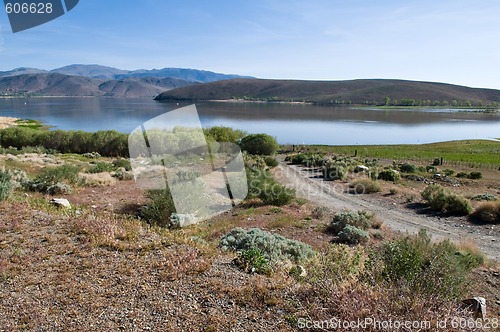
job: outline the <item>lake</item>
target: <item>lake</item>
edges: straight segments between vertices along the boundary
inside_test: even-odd
[[[464,110],[429,108],[385,109],[354,107],[334,107],[300,104],[234,103],[224,102],[200,102],[196,104],[203,127],[227,126],[244,130],[251,133],[266,133],[276,137],[281,144],[326,144],[330,145],[426,143],[462,139],[491,139],[500,137],[500,113],[485,113],[478,110]],[[0,116],[7,116],[39,120],[55,129],[92,131],[112,129],[127,133],[151,118],[180,107],[190,105],[186,103],[162,103],[147,99],[105,98],[36,98],[0,98]]]

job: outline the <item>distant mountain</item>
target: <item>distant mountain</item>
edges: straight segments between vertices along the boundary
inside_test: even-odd
[[[236,99],[282,101],[302,101],[323,104],[384,104],[386,96],[393,102],[399,102],[404,101],[427,104],[438,103],[442,104],[467,101],[474,104],[500,103],[500,90],[474,88],[442,83],[381,79],[367,79],[340,81],[313,81],[289,80],[238,79],[228,80],[183,87],[167,91],[157,96],[155,100],[221,100]]]
[[[153,97],[166,90],[195,83],[172,78],[129,78],[117,80],[104,80],[81,76],[74,76],[50,72],[52,73],[25,74],[14,76],[8,76],[0,77],[0,95],[30,95],[53,96],[102,96],[125,97]]]
[[[8,71],[0,71],[0,77],[5,77],[21,75],[26,74],[31,74],[46,73],[47,71],[34,68],[21,67]]]
[[[101,79],[114,79],[118,75],[126,74],[128,71],[115,68],[97,65],[91,65],[74,64],[51,70],[51,72],[63,74],[67,75],[82,76]]]
[[[238,78],[243,78],[244,76],[229,74],[224,74],[201,70],[180,68],[163,68],[165,69],[141,70],[131,71],[125,74],[118,75],[114,76],[117,78],[128,77],[168,77],[180,79],[188,81],[197,82],[213,82],[223,80]]]
[[[174,78],[186,81],[195,82],[212,82],[222,80],[237,78],[242,78],[245,76],[223,74],[214,72],[194,69],[178,68],[170,68],[146,70],[147,69],[133,70],[123,70],[111,67],[96,65],[73,64],[71,65],[51,70],[51,72],[69,75],[83,76],[101,79],[121,79],[130,77],[141,78],[155,77],[156,78]]]

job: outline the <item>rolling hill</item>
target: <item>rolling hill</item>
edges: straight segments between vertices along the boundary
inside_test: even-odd
[[[420,105],[433,104],[443,105],[455,103],[459,105],[470,103],[474,105],[496,103],[500,103],[500,90],[474,88],[442,83],[381,79],[366,79],[342,81],[313,81],[291,80],[241,79],[234,79],[177,88],[162,93],[154,99],[159,100],[218,100],[241,99],[250,100],[307,102],[322,104],[365,104],[378,105],[387,103],[386,96],[393,104],[412,103]]]
[[[172,78],[128,78],[117,80],[110,80],[106,81],[89,77],[68,75],[56,73],[39,73],[37,74],[25,74],[14,76],[10,76],[0,77],[0,95],[29,95],[52,96],[89,96],[96,97],[100,96],[121,97],[153,97],[166,90],[184,86],[195,83]]]
[[[180,68],[125,70],[99,65],[73,64],[48,71],[35,68],[22,67],[6,71],[0,71],[0,96],[40,95],[45,96],[98,96],[121,97],[154,97],[167,90],[205,82],[211,82],[236,78],[244,76],[224,74],[201,70]]]

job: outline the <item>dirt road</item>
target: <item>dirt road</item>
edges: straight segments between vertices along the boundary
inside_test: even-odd
[[[419,214],[413,210],[401,205],[390,205],[381,198],[371,197],[371,195],[355,195],[346,193],[341,185],[333,181],[324,181],[309,169],[297,166],[280,163],[278,170],[277,179],[288,186],[295,189],[298,195],[318,205],[327,207],[337,211],[343,209],[366,210],[376,214],[387,226],[396,231],[415,233],[422,228],[426,229],[433,239],[442,239],[446,238],[456,241],[471,239],[484,251],[489,258],[500,261],[500,229],[496,226],[477,226],[453,220],[427,214]]]

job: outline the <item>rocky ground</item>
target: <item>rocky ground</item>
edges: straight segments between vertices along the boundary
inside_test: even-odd
[[[412,193],[411,189],[400,188],[396,196],[383,196],[393,184],[388,184],[381,194],[370,195],[330,194],[322,190],[311,192],[314,188],[326,184],[315,182],[296,169],[290,173],[275,174],[283,180],[289,175],[289,185],[297,185],[298,192],[311,202],[297,201],[279,208],[248,202],[207,222],[175,231],[164,231],[143,223],[133,216],[145,202],[143,192],[132,180],[94,182],[94,186],[76,188],[72,194],[62,196],[71,202],[73,210],[58,209],[48,204],[50,197],[32,193],[17,192],[7,201],[0,203],[0,331],[26,330],[35,331],[98,331],[111,330],[136,331],[295,331],[293,318],[312,310],[300,306],[308,302],[314,310],[323,310],[313,297],[306,301],[303,297],[309,291],[306,285],[297,281],[279,268],[271,277],[243,272],[232,263],[235,255],[217,250],[218,240],[233,227],[257,227],[308,243],[321,252],[331,242],[332,236],[324,231],[333,213],[343,208],[360,209],[373,209],[386,225],[398,231],[410,231],[425,224],[434,234],[459,240],[471,236],[499,239],[498,230],[468,224],[467,219],[423,214],[407,207],[406,197]],[[487,298],[488,318],[500,317],[500,269],[496,263],[489,263],[472,272],[472,287],[467,296],[481,296]],[[43,166],[60,164],[61,160],[51,156],[31,155],[5,157],[2,161],[37,172]],[[345,289],[334,295],[354,312],[358,306],[355,290]],[[310,218],[315,205],[325,205],[329,208],[324,218]],[[498,255],[494,244],[483,247],[490,256]],[[397,235],[387,227],[384,237],[390,238]],[[290,166],[280,165],[282,171]]]

